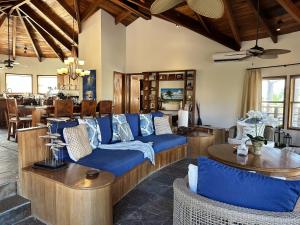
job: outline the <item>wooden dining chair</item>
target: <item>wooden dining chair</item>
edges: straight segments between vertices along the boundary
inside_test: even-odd
[[[6,99],[7,108],[8,126],[8,138],[6,139],[10,140],[10,137],[14,137],[17,142],[17,137],[16,130],[19,128],[26,128],[31,126],[32,122],[32,117],[24,115],[20,115],[19,108],[18,110],[17,100],[14,98],[10,99]]]
[[[4,98],[0,98],[0,128],[8,128],[8,124],[7,109],[6,99]]]
[[[103,101],[99,101],[98,106],[99,112],[99,116],[108,115],[112,114],[113,108],[113,102],[109,100],[101,100]]]
[[[66,99],[68,100],[54,100],[54,117],[57,118],[64,117],[73,118],[73,111],[74,105],[72,100],[70,99]]]
[[[81,118],[88,117],[96,117],[96,114],[97,102],[93,100],[82,100],[81,105],[81,109],[80,116]]]

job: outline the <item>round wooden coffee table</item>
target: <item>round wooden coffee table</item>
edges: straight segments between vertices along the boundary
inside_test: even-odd
[[[249,154],[245,157],[237,155],[236,150],[234,147],[236,145],[224,144],[220,145],[215,145],[208,148],[208,154],[211,159],[215,160],[230,166],[247,170],[254,171],[267,175],[273,176],[277,176],[296,179],[300,177],[300,155],[290,152],[283,151],[279,149],[273,148],[263,148],[262,153],[259,157],[249,152]]]

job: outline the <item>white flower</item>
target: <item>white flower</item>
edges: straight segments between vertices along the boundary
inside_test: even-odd
[[[248,117],[251,118],[255,118],[259,119],[263,118],[263,116],[262,112],[258,111],[250,110],[247,114]]]

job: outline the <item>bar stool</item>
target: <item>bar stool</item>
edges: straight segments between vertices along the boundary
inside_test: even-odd
[[[6,99],[7,108],[8,124],[8,138],[6,139],[10,140],[10,137],[14,137],[17,143],[17,139],[16,130],[19,128],[26,128],[31,126],[32,121],[32,117],[21,116],[20,118],[19,113],[20,115],[17,103],[17,100],[13,98],[14,99]]]
[[[99,111],[99,115],[100,117],[104,115],[108,115],[112,114],[112,101],[108,100],[101,100],[103,101],[99,101],[98,106]]]
[[[96,117],[96,112],[97,102],[93,100],[82,100],[81,105],[81,107],[80,118],[89,117]]]

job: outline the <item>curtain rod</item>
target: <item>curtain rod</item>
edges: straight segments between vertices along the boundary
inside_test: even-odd
[[[300,65],[300,61],[299,63],[284,64],[280,65],[268,66],[261,67],[247,68],[247,70],[258,69],[274,68],[279,67],[285,67],[289,66]]]

